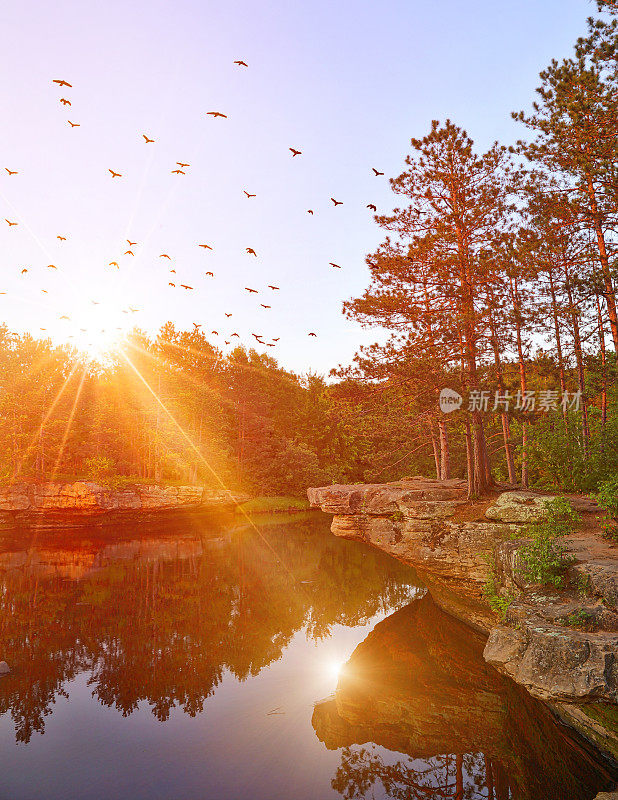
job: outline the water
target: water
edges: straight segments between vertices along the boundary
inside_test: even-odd
[[[256,519],[258,530],[235,519],[185,524],[181,530],[152,532],[124,530],[0,539],[0,658],[9,661],[13,674],[0,679],[0,797],[15,800],[38,798],[123,798],[156,800],[316,798],[497,798],[588,800],[615,780],[599,757],[557,725],[547,710],[483,664],[481,638],[439,611],[412,571],[377,551],[332,537],[325,516]]]

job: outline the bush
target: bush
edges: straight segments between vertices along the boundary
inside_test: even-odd
[[[103,456],[97,456],[86,459],[84,463],[86,475],[88,479],[99,483],[104,482],[114,475],[115,465],[111,458]]]
[[[520,548],[518,554],[523,566],[522,573],[528,581],[544,585],[552,585],[558,588],[564,587],[566,570],[573,559],[567,555],[566,548],[557,541],[573,531],[577,523],[581,521],[580,515],[575,512],[566,498],[557,498],[546,504],[546,518],[539,522],[528,525],[523,534],[531,539]]]
[[[597,492],[594,497],[598,504],[606,513],[602,526],[605,537],[617,541],[618,539],[618,476],[615,476],[601,483]]]

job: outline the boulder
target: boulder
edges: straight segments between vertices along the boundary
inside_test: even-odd
[[[7,662],[5,661],[0,661],[0,676],[4,675],[9,674],[11,670],[10,669]]]
[[[545,517],[547,504],[556,498],[553,496],[542,496],[528,491],[510,491],[501,493],[485,512],[486,517],[500,522],[526,524],[539,522]]]

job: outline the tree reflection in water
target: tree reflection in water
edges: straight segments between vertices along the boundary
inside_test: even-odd
[[[91,538],[52,535],[29,548],[0,542],[0,656],[10,658],[13,671],[0,685],[0,714],[12,713],[17,742],[28,742],[34,733],[42,733],[57,696],[67,696],[63,686],[80,672],[88,672],[93,695],[105,706],[114,707],[125,717],[135,711],[142,700],[148,702],[157,720],[166,720],[174,706],[193,716],[200,712],[227,670],[241,682],[278,659],[295,633],[304,628],[310,638],[326,637],[334,624],[362,625],[379,612],[402,606],[417,593],[412,571],[381,554],[331,536],[323,520],[291,522],[282,518],[262,528],[262,539],[250,527],[216,527],[212,521],[183,528],[183,535],[161,535],[137,540],[101,538],[100,533]]]
[[[382,621],[356,649],[343,669],[334,698],[316,705],[312,721],[317,734],[330,750],[342,748],[340,762],[331,786],[345,798],[386,797],[398,800],[481,800],[588,800],[616,783],[618,775],[586,744],[557,724],[550,710],[483,662],[483,638],[441,611],[428,594]]]

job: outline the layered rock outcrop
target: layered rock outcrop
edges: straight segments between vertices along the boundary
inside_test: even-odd
[[[534,696],[560,705],[560,713],[581,728],[575,718],[587,713],[589,703],[618,704],[618,547],[603,541],[596,526],[598,510],[588,499],[571,499],[585,519],[580,532],[563,540],[573,559],[566,590],[558,591],[526,583],[517,554],[525,536],[525,525],[543,520],[551,496],[522,491],[502,491],[481,502],[467,502],[465,482],[414,479],[383,485],[329,486],[307,490],[311,505],[333,515],[332,531],[336,535],[364,541],[415,567],[427,584],[436,602],[445,610],[489,636],[483,654],[488,663],[523,686]],[[503,624],[490,607],[483,589],[491,581],[509,604]],[[608,740],[597,742],[618,757],[618,726],[608,733],[601,725]]]
[[[128,485],[115,489],[91,481],[81,481],[72,483],[22,483],[0,488],[0,528],[27,527],[47,528],[105,524],[114,524],[124,521],[139,521],[159,519],[163,516],[183,512],[197,513],[228,509],[246,501],[248,497],[222,490],[214,490],[196,486],[164,486],[141,484]]]

